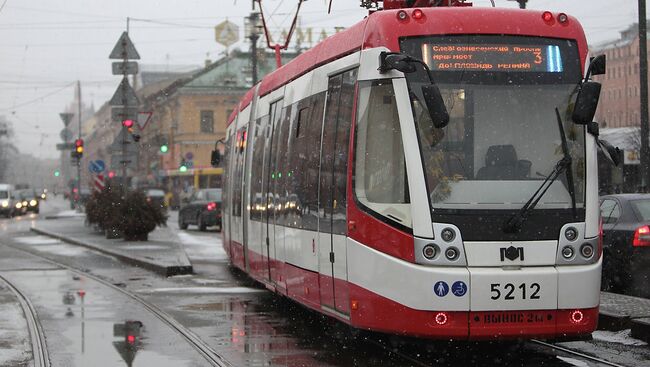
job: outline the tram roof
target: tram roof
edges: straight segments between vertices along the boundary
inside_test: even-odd
[[[569,38],[577,40],[580,51],[588,49],[583,29],[576,18],[569,16],[567,23],[561,24],[556,20],[559,13],[553,13],[553,22],[547,22],[541,17],[545,11],[497,8],[473,7],[436,7],[434,8],[420,8],[424,13],[424,17],[417,21],[410,16],[415,9],[405,9],[409,15],[408,21],[400,21],[397,17],[397,13],[403,10],[385,10],[372,13],[358,23],[328,38],[268,75],[259,84],[258,96],[263,96],[316,68],[328,62],[363,49],[379,47],[385,47],[394,52],[399,52],[399,39],[403,37],[432,35],[469,34],[538,36],[552,38]],[[240,104],[239,112],[244,109],[252,102],[256,85],[245,95]],[[586,60],[585,52],[580,52],[582,66]]]

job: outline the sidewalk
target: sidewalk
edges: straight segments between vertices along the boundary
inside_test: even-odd
[[[650,299],[641,298],[605,292],[601,292],[601,298],[599,324],[599,329],[614,331],[618,331],[627,329],[631,329],[631,336],[644,341],[650,343]]]
[[[36,222],[31,229],[32,231],[73,244],[89,248],[115,257],[124,262],[151,270],[165,276],[170,276],[184,274],[191,274],[194,270],[179,240],[172,230],[166,227],[158,228],[149,234],[149,241],[125,241],[121,239],[106,239],[104,235],[96,232],[92,228],[84,226],[84,216],[56,216],[49,219]]]

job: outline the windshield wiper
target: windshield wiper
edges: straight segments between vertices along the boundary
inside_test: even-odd
[[[519,231],[529,215],[554,182],[562,173],[566,172],[567,178],[568,190],[572,200],[572,208],[574,217],[577,217],[576,208],[576,202],[572,169],[571,170],[572,160],[568,147],[566,136],[559,111],[556,107],[555,109],[561,140],[561,144],[564,156],[556,164],[552,172],[547,176],[542,184],[521,209],[504,223],[503,230],[506,233],[515,233]]]

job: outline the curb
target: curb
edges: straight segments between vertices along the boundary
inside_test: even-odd
[[[643,341],[650,344],[650,318],[644,318],[642,319],[638,319],[632,320],[631,325],[631,335],[632,337]]]
[[[616,332],[631,328],[633,320],[629,316],[625,315],[616,314],[610,313],[601,309],[599,312],[598,326],[598,330],[604,330]]]
[[[167,277],[178,275],[193,274],[193,269],[192,265],[164,265],[143,259],[135,258],[97,246],[52,232],[34,227],[31,227],[31,231],[39,234],[58,239],[67,243],[87,248],[116,258],[125,263],[147,269]]]

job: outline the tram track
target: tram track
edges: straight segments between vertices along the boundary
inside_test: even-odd
[[[535,339],[530,340],[531,343],[562,352],[567,354],[594,362],[607,366],[614,367],[628,367],[623,365],[604,360],[604,359],[596,357],[580,352],[572,350],[568,348],[556,345],[557,344],[550,343]]]
[[[85,269],[77,268],[60,262],[33,251],[7,244],[7,246],[40,259],[60,268],[64,268],[76,274],[85,276],[123,294],[139,303],[147,310],[184,338],[201,356],[213,366],[228,367],[234,366],[222,357],[199,337],[157,306],[147,301],[141,297],[89,272]],[[23,306],[26,315],[31,314],[32,320],[27,322],[35,325],[34,335],[38,335],[39,345],[33,347],[35,359],[39,359],[43,364],[35,364],[36,367],[45,366],[50,366],[43,335],[41,330],[33,307],[27,298],[1,275],[0,280],[5,281],[19,298],[27,304]],[[584,361],[588,361],[599,365],[613,367],[627,367],[627,366],[615,363],[577,351],[540,340],[532,339],[530,343],[549,349],[555,350]],[[389,344],[370,339],[364,342],[381,349],[388,354],[393,355],[405,361],[411,366],[430,367],[431,363],[398,351]],[[30,335],[32,335],[32,328],[30,324]]]
[[[38,258],[53,265],[67,270],[78,275],[84,276],[97,282],[128,297],[141,305],[149,312],[177,333],[205,359],[210,365],[220,367],[232,367],[234,366],[221,356],[198,336],[193,332],[174,319],[173,317],[155,305],[147,301],[136,294],[117,286],[109,281],[95,275],[84,269],[77,268],[57,261],[38,253],[8,244],[6,245],[11,248]],[[35,367],[45,366],[50,367],[49,358],[47,358],[47,364],[37,365]],[[35,312],[30,302],[30,307],[34,313],[31,315],[35,316]],[[29,303],[29,301],[20,293],[23,299]],[[35,317],[34,321],[37,325],[39,320]],[[11,286],[12,290],[18,291],[15,287]],[[44,338],[42,338],[43,342],[43,347],[45,347]],[[5,279],[0,276],[4,280],[9,284]],[[43,335],[41,330],[41,336]]]
[[[48,367],[51,365],[44,332],[40,323],[35,309],[29,299],[12,283],[0,274],[0,281],[4,282],[6,285],[16,297],[23,311],[26,321],[32,349],[34,367]]]

